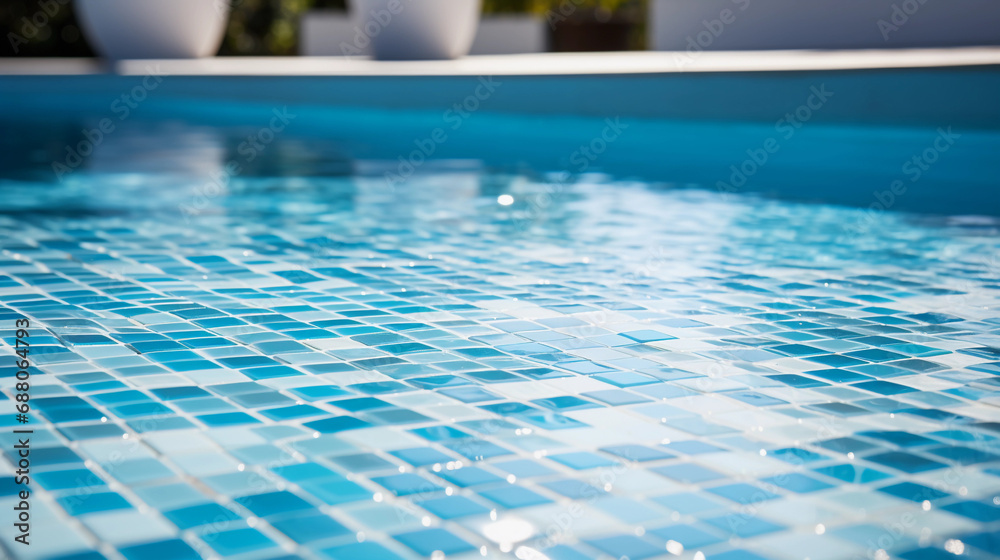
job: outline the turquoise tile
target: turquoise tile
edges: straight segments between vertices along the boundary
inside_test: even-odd
[[[455,555],[474,550],[476,547],[445,529],[432,528],[393,535],[393,538],[407,546],[422,556],[429,557],[438,550],[445,555]]]

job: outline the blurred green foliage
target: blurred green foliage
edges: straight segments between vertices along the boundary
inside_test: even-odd
[[[82,34],[73,13],[72,1],[64,0],[0,0],[0,30],[5,38],[0,56],[94,56]],[[294,55],[297,51],[299,19],[304,12],[310,9],[329,9],[346,10],[347,0],[229,0],[232,11],[229,26],[220,54],[227,55]],[[483,0],[485,13],[533,13],[541,15],[572,12],[578,15],[595,11],[607,14],[637,7],[646,0]]]
[[[229,26],[220,54],[227,55],[295,55],[297,51],[299,19],[304,11],[315,8],[346,10],[346,0],[231,0],[231,13]]]
[[[22,57],[45,56],[92,56],[93,54],[82,35],[73,12],[72,3],[64,0],[43,3],[38,0],[0,0],[0,28],[3,38],[0,56],[18,56]]]
[[[296,54],[298,21],[302,13],[309,9],[333,9],[346,10],[347,0],[233,0],[233,9],[229,29],[221,54],[256,55],[291,55]],[[550,23],[558,23],[562,19],[558,14],[568,17],[591,17],[595,13],[608,15],[631,10],[634,17],[646,0],[483,0],[483,12],[488,13],[533,13],[550,18]]]

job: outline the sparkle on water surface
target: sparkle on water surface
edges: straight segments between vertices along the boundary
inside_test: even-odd
[[[212,188],[195,174],[76,172],[57,187],[8,182],[0,222],[0,323],[4,357],[0,424],[13,426],[11,341],[16,317],[32,319],[33,545],[12,551],[19,558],[247,558],[517,558],[524,560],[679,557],[715,560],[990,557],[1000,549],[1000,271],[998,223],[990,218],[933,217],[794,203],[698,190],[676,190],[593,175],[574,177],[495,173],[466,166],[456,170],[427,169],[392,189],[378,172],[314,176],[231,177],[225,188]],[[8,476],[0,488],[0,510],[11,511],[17,488]],[[5,433],[2,468],[10,474],[15,458]],[[0,529],[9,548],[14,528],[5,522]]]

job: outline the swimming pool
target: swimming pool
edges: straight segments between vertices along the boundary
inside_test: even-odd
[[[119,121],[110,105],[71,116],[47,112],[5,116],[0,211],[0,317],[4,472],[10,475],[19,460],[11,430],[30,427],[31,546],[21,546],[13,523],[0,523],[1,545],[14,558],[306,558],[356,559],[517,557],[521,560],[676,557],[711,560],[990,557],[1000,549],[1000,225],[994,166],[998,135],[992,129],[811,124],[785,137],[778,124],[523,116],[477,112],[453,130],[440,112],[150,102],[141,114]],[[20,330],[30,345],[30,424],[17,425],[14,345]],[[4,475],[0,503],[6,520],[24,488]]]

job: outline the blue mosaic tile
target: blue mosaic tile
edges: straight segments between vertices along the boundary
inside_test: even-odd
[[[447,520],[474,515],[490,514],[491,509],[468,498],[461,496],[449,496],[447,497],[431,499],[418,502],[420,506],[442,519]]]
[[[727,535],[736,536],[742,538],[749,538],[781,530],[784,527],[766,520],[744,514],[728,514],[723,516],[707,518],[705,522],[715,527]]]
[[[942,506],[942,509],[982,523],[991,523],[1000,520],[1000,507],[991,500],[989,502],[971,501],[964,501]]]
[[[99,512],[121,509],[127,509],[132,507],[127,500],[117,493],[111,492],[96,492],[86,496],[86,499],[82,499],[76,496],[66,496],[57,500],[62,507],[71,515],[75,516]]]
[[[617,536],[611,536],[599,539],[591,539],[585,540],[588,544],[596,548],[609,555],[617,557],[626,557],[640,560],[662,554],[661,548],[647,541],[632,535],[619,535]]]
[[[540,483],[540,485],[563,496],[576,500],[587,499],[606,494],[608,491],[583,481],[571,479]]]
[[[735,483],[706,489],[710,492],[717,495],[739,503],[755,503],[778,498],[778,495],[761,488],[745,483]]]
[[[722,479],[725,476],[711,469],[694,464],[686,463],[654,468],[649,470],[678,481],[688,483],[699,483]]]
[[[435,552],[440,552],[446,555],[455,555],[474,550],[476,547],[450,532],[439,528],[432,528],[394,535],[395,539],[409,547],[422,556],[429,557]]]
[[[945,468],[945,464],[916,455],[908,453],[898,452],[888,452],[866,456],[867,460],[908,473],[917,473],[935,470]]]
[[[443,488],[415,474],[408,473],[389,476],[372,478],[373,482],[377,483],[398,496],[404,496],[414,494],[423,494],[432,493],[443,490]]]
[[[762,479],[762,482],[774,485],[787,490],[798,493],[806,493],[833,488],[833,486],[811,477],[798,473],[789,473],[772,477]]]
[[[480,494],[489,500],[509,509],[519,508],[549,503],[551,500],[529,489],[518,486],[508,486],[501,489],[481,491]]]
[[[893,477],[890,474],[871,468],[862,467],[850,464],[837,464],[813,469],[816,472],[838,480],[849,483],[863,484],[877,481]]]
[[[239,515],[215,503],[208,503],[164,512],[164,516],[178,526],[182,530],[205,525],[217,523],[224,523],[240,519]]]
[[[274,542],[258,531],[253,529],[245,528],[208,533],[204,539],[213,550],[219,554],[225,556],[262,550],[275,547]]]
[[[461,487],[470,487],[504,481],[504,479],[497,475],[476,467],[465,467],[463,468],[436,473],[438,477],[442,478],[451,483]]]
[[[340,523],[325,515],[309,515],[283,519],[271,522],[275,528],[294,541],[301,544],[334,538],[352,534],[352,532]]]
[[[370,542],[362,542],[333,547],[323,550],[324,555],[332,560],[397,560],[403,558],[378,543]]]
[[[379,175],[284,174],[287,155],[275,155],[275,170],[230,177],[230,187],[191,216],[177,213],[200,181],[150,173],[112,174],[82,168],[66,184],[42,187],[3,176],[5,211],[0,219],[0,357],[12,357],[12,321],[25,316],[32,322],[33,492],[53,510],[44,519],[66,547],[36,558],[197,558],[379,560],[488,557],[569,560],[682,555],[722,560],[861,557],[886,531],[878,523],[905,514],[935,531],[894,540],[886,555],[911,560],[952,557],[959,541],[970,558],[989,558],[998,550],[996,489],[1000,474],[1000,416],[994,411],[1000,384],[998,276],[986,257],[999,251],[996,220],[881,213],[869,236],[850,236],[843,227],[865,217],[864,210],[617,182],[597,176],[557,185],[549,176],[429,173],[389,193]],[[104,543],[100,522],[128,515],[135,539]],[[13,389],[6,383],[0,393],[0,425],[13,427]],[[18,460],[6,446],[0,467],[10,474]],[[0,483],[0,501],[13,499],[17,485]],[[495,197],[509,193],[515,204],[501,207]],[[0,363],[0,377],[17,371]]]
[[[680,543],[686,549],[696,549],[722,542],[722,538],[707,531],[691,525],[680,524],[652,530],[649,533],[667,541],[674,541]]]
[[[202,557],[184,541],[177,539],[164,541],[131,546],[123,548],[119,550],[123,556],[129,560],[151,560],[161,558],[170,558],[178,560],[194,560]]]
[[[251,495],[235,498],[235,502],[251,511],[258,516],[264,517],[294,511],[312,509],[312,506],[306,501],[292,493],[285,491]]]

